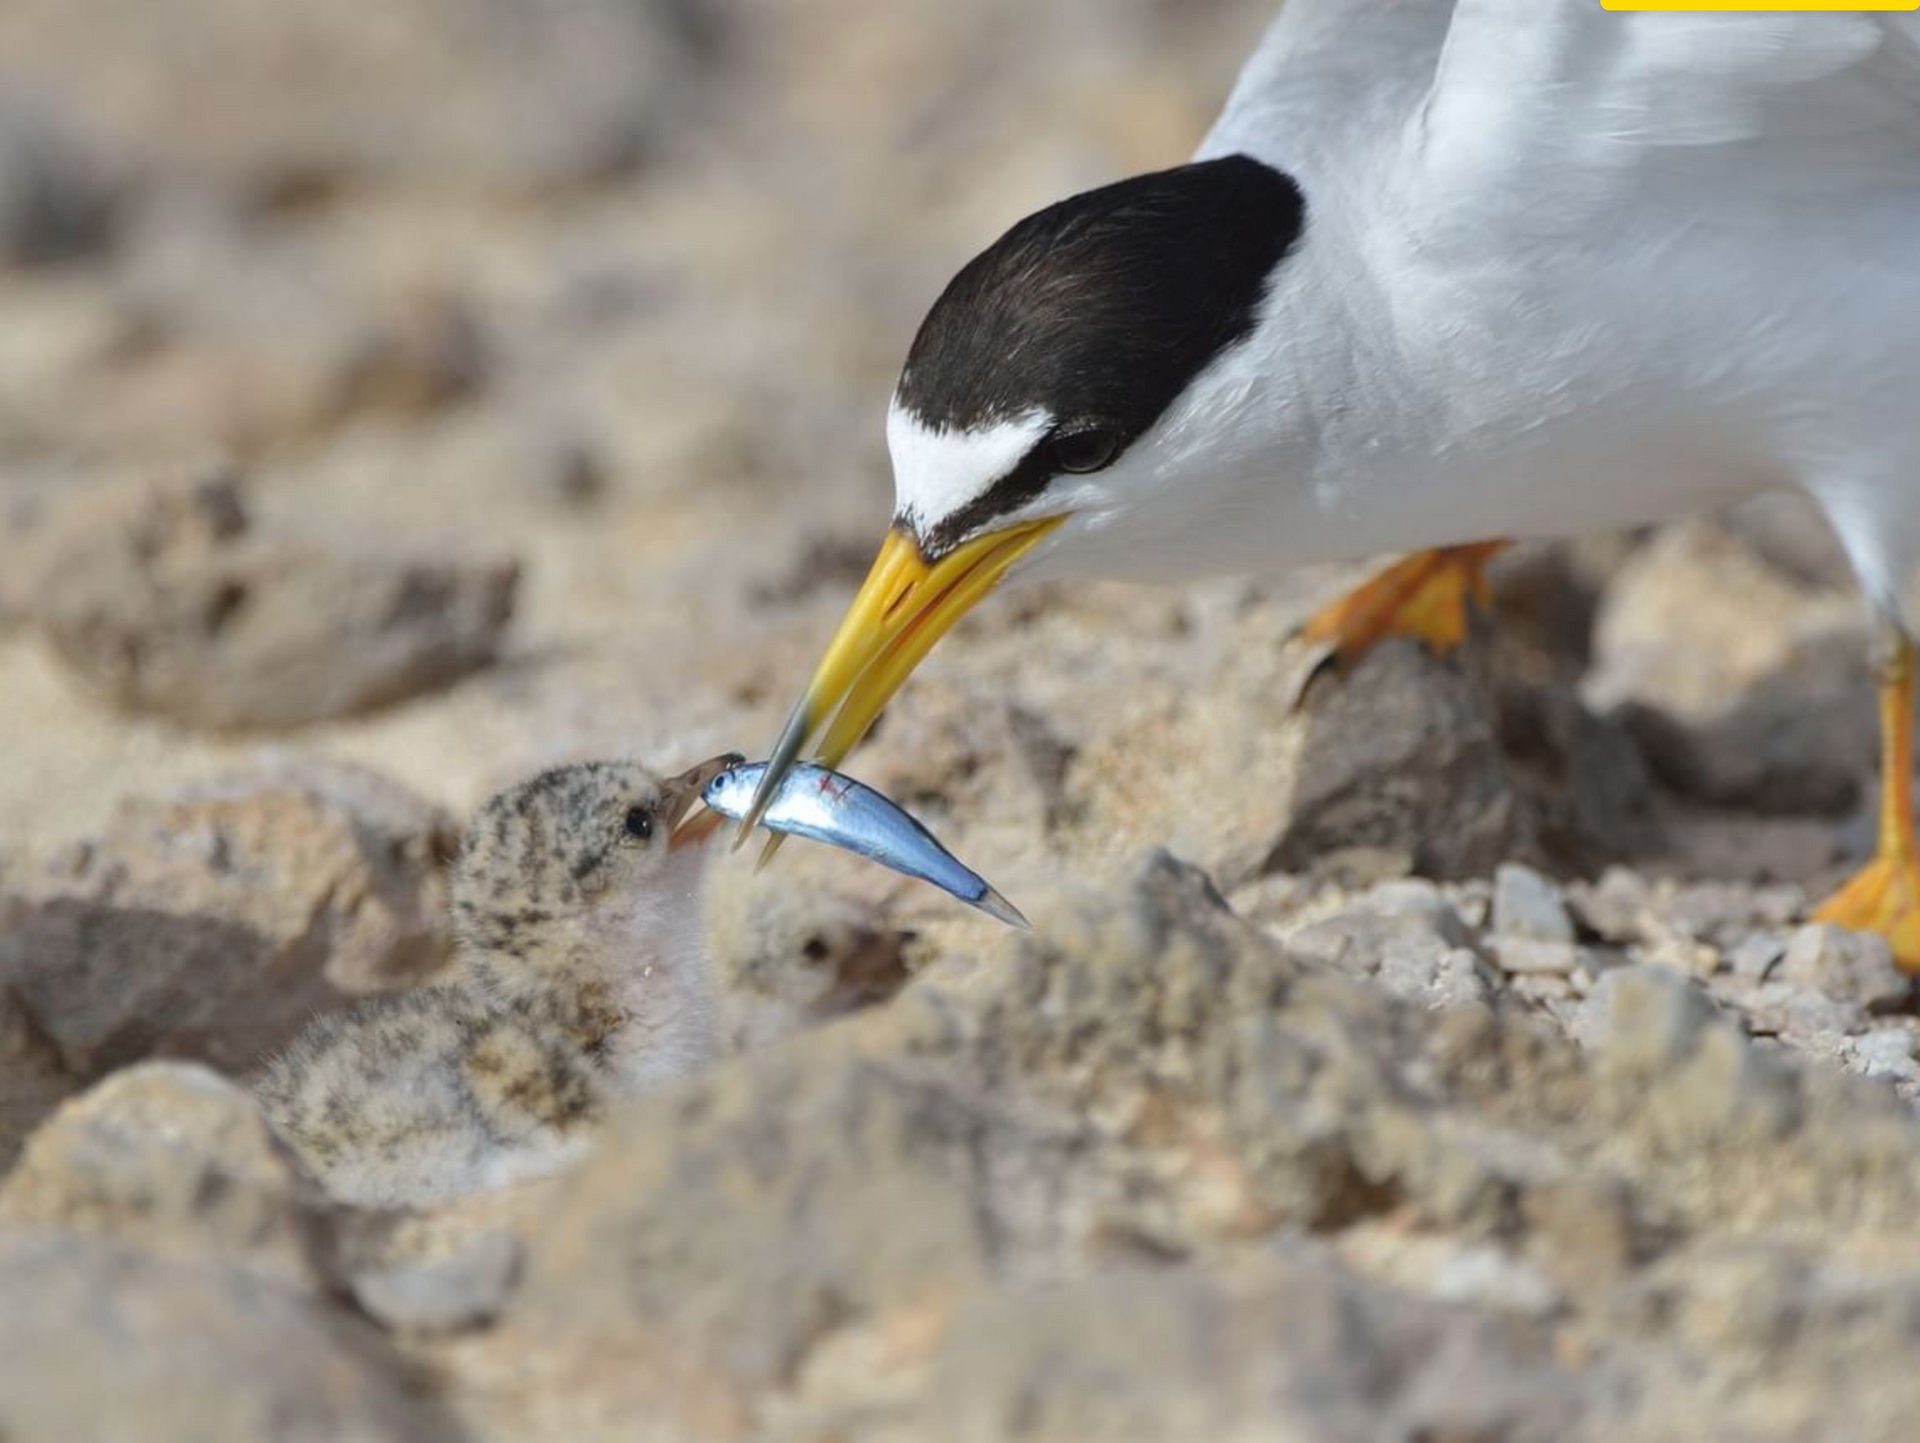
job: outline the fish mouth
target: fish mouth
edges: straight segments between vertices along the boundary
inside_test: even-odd
[[[714,778],[746,761],[743,753],[729,752],[710,758],[661,783],[666,802],[663,815],[669,831],[669,847],[676,850],[701,845],[717,832],[726,818],[702,805],[703,792]]]

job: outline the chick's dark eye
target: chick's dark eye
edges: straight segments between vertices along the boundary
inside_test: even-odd
[[[652,836],[654,824],[652,813],[644,807],[634,806],[626,812],[624,822],[625,833],[630,838],[644,841]]]
[[[1051,442],[1052,460],[1061,471],[1078,474],[1099,471],[1113,462],[1119,450],[1119,439],[1116,433],[1106,429],[1090,428],[1056,435]]]

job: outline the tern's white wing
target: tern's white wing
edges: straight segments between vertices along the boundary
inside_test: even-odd
[[[1400,135],[1409,115],[1431,87],[1455,0],[1288,0],[1242,69],[1224,110],[1197,153],[1197,160],[1240,152],[1296,170],[1319,160],[1350,168],[1369,150]]]
[[[1488,221],[1504,210],[1523,208],[1548,230],[1579,226],[1623,203],[1664,195],[1676,200],[1702,182],[1715,206],[1744,197],[1772,205],[1798,197],[1853,199],[1920,186],[1920,16],[1869,12],[1606,12],[1596,0],[1458,0],[1428,104],[1410,141],[1432,211]]]

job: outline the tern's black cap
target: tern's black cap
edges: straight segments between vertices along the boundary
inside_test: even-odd
[[[1232,156],[1139,176],[1069,198],[1022,220],[962,269],[931,308],[911,347],[896,396],[900,406],[929,430],[976,430],[1043,410],[1065,431],[1099,427],[1118,441],[1116,455],[1148,429],[1211,361],[1253,330],[1273,270],[1300,238],[1307,214],[1303,195],[1289,176],[1246,156]],[[1043,442],[1032,457],[938,529],[950,545],[994,515],[1012,510],[1038,493],[1053,473]]]

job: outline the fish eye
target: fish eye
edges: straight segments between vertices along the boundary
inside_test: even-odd
[[[654,823],[651,811],[645,807],[633,806],[628,809],[624,818],[624,832],[628,838],[639,841],[649,840],[652,836]]]
[[[1050,453],[1055,466],[1062,471],[1075,474],[1083,474],[1102,470],[1113,462],[1119,451],[1119,435],[1114,431],[1099,427],[1089,427],[1055,434],[1050,440]]]

